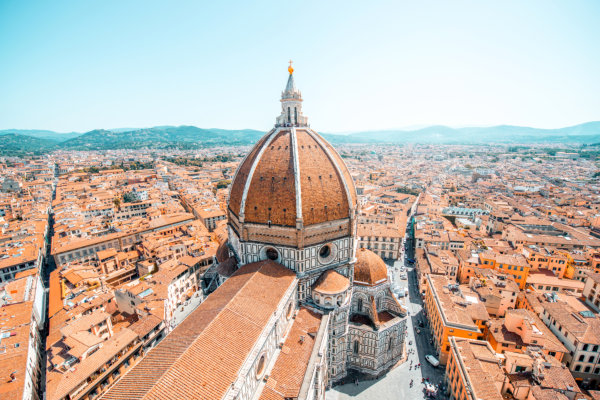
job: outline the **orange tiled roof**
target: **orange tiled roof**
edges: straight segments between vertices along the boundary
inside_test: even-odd
[[[57,381],[48,388],[48,398],[52,400],[57,400],[62,399],[84,382],[91,375],[97,370],[107,363],[116,355],[125,349],[139,337],[136,333],[126,328],[124,328],[107,340],[101,348],[75,366],[74,371],[69,371],[56,377]]]
[[[340,293],[348,289],[350,284],[349,279],[334,270],[328,270],[323,273],[317,280],[313,286],[313,290],[325,294],[335,294]]]
[[[370,285],[370,286],[384,283],[387,279],[387,267],[380,257],[368,249],[361,248],[357,251],[356,256],[357,260],[354,269],[354,282],[357,284]]]
[[[238,217],[243,211],[246,222],[267,224],[269,220],[274,225],[296,226],[297,209],[295,179],[299,180],[303,222],[305,226],[350,217],[349,209],[356,207],[356,193],[352,179],[345,164],[334,149],[316,133],[306,129],[296,129],[296,143],[293,143],[291,130],[285,129],[276,134],[265,147],[267,139],[272,137],[272,131],[264,136],[251,151],[238,169],[230,190],[229,210]],[[292,147],[297,144],[297,160]],[[244,205],[242,202],[245,189],[247,193]],[[298,163],[298,170],[293,166]],[[347,185],[350,198],[346,192]]]
[[[308,362],[315,343],[315,334],[318,330],[321,322],[321,315],[310,311],[302,307],[298,313],[274,366],[270,373],[270,377],[259,399],[264,400],[276,399],[281,400],[288,398],[297,398],[308,366]]]
[[[158,399],[165,400],[221,398],[237,377],[238,372],[266,325],[277,308],[284,294],[295,281],[295,273],[272,261],[266,260],[246,265],[240,269],[213,293],[140,362],[105,394],[101,399],[112,400]],[[194,381],[194,385],[186,384]]]

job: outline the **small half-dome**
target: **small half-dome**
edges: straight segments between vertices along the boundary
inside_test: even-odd
[[[375,286],[387,282],[387,268],[383,260],[378,255],[367,249],[362,248],[357,251],[356,256],[357,260],[354,267],[354,283],[360,285]]]
[[[322,274],[313,286],[313,290],[322,294],[337,294],[341,293],[345,291],[349,288],[350,284],[349,279],[334,270],[328,270]]]
[[[344,305],[348,300],[350,292],[350,283],[349,279],[334,270],[328,270],[321,275],[314,284],[312,288],[312,297],[314,302],[322,307],[330,309]]]

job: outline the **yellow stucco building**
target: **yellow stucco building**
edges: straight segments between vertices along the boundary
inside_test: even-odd
[[[445,276],[428,275],[425,296],[425,309],[429,320],[435,347],[441,364],[445,364],[450,350],[449,337],[453,336],[471,339],[483,339],[486,323],[489,319],[489,315],[485,307],[476,294],[472,292],[465,286],[450,283]]]

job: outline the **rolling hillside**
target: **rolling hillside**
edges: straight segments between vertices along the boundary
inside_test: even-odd
[[[538,143],[584,143],[588,144],[600,141],[600,121],[596,121],[558,129],[543,129],[505,125],[490,127],[480,127],[452,128],[444,126],[432,126],[416,130],[393,130],[358,132],[349,135],[356,139],[365,139],[369,138],[373,141],[387,143],[468,144],[503,143],[519,143],[523,144]]]
[[[56,141],[12,133],[5,134],[0,134],[0,155],[18,156],[31,155],[37,155],[52,151],[58,148]]]
[[[265,133],[257,130],[240,130],[204,129],[193,126],[162,126],[144,129],[130,129],[96,130],[81,134],[75,133],[59,133],[41,130],[0,130],[0,155],[20,155],[30,153],[40,154],[58,149],[75,150],[139,149],[144,148],[166,149],[170,148],[189,149],[205,147],[254,144]],[[392,143],[396,144],[411,143],[436,144],[519,144],[545,143],[586,144],[600,143],[600,122],[596,121],[558,129],[543,129],[505,125],[492,127],[480,127],[452,128],[444,126],[432,126],[414,130],[389,130],[356,132],[344,135],[324,134],[325,138],[333,143]]]
[[[99,130],[90,131],[60,144],[61,148],[80,150],[98,150],[128,148],[134,149],[145,148],[192,148],[225,145],[241,145],[255,143],[264,133],[259,131],[251,130],[239,130],[203,129],[191,126],[182,126],[178,127],[159,127],[122,132]]]

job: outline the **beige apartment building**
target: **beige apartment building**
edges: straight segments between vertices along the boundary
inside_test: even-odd
[[[398,260],[401,256],[402,250],[402,241],[403,237],[397,228],[390,226],[379,224],[359,224],[358,226],[357,239],[359,248],[364,248],[372,251],[383,259]]]
[[[194,217],[190,214],[180,214],[171,216],[163,217],[144,223],[140,223],[137,228],[130,231],[116,232],[101,236],[78,239],[74,239],[69,237],[61,238],[55,236],[53,239],[52,254],[55,260],[57,266],[62,266],[68,263],[78,261],[84,262],[95,260],[97,252],[109,249],[115,249],[119,251],[125,251],[131,248],[142,240],[142,235],[146,233],[171,229],[183,224],[191,222]]]

